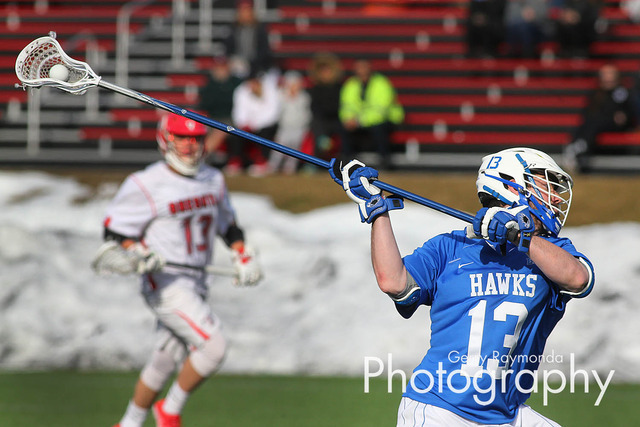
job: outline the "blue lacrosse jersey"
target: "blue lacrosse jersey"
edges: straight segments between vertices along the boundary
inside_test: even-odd
[[[534,377],[542,356],[547,338],[563,315],[570,296],[560,291],[527,256],[508,242],[505,255],[484,240],[468,239],[462,230],[434,237],[403,259],[407,270],[420,286],[420,300],[410,306],[395,305],[401,315],[408,319],[421,304],[430,306],[431,328],[430,348],[408,382],[405,396],[415,400],[447,409],[467,419],[486,424],[509,423],[517,414],[517,408],[527,400],[533,388]],[[593,267],[589,260],[577,251],[569,239],[544,237],[582,261],[591,272],[591,280],[586,290],[578,296],[587,296],[593,285]]]

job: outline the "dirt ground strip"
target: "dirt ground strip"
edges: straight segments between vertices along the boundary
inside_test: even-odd
[[[566,226],[574,226],[590,224],[640,220],[640,198],[635,196],[640,193],[640,175],[613,176],[609,175],[576,175],[572,207]],[[301,174],[292,176],[274,175],[261,178],[255,178],[243,175],[226,178],[230,191],[260,194],[269,196],[278,208],[296,213],[304,212],[328,205],[350,202],[341,189],[323,170],[313,174]],[[457,209],[473,213],[480,207],[475,194],[475,173],[421,173],[381,172],[380,179],[387,183]],[[119,183],[135,169],[72,169],[52,168],[41,171],[57,175],[71,177],[94,188],[106,183]]]

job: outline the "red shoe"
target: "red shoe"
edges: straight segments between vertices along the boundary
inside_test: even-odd
[[[158,401],[153,405],[152,409],[153,415],[156,421],[156,427],[181,427],[181,415],[173,415],[165,413],[162,407],[163,407],[164,399]]]

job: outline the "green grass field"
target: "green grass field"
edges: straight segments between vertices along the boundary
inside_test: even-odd
[[[241,376],[221,375],[210,379],[188,402],[182,422],[188,427],[227,426],[327,427],[394,426],[397,407],[400,396],[400,383],[394,383],[394,394],[388,394],[386,380],[372,381],[369,394],[364,393],[364,379],[358,378],[271,376]],[[0,427],[54,427],[111,426],[117,422],[125,407],[136,378],[136,373],[105,373],[43,372],[39,373],[0,373]],[[610,385],[599,407],[593,407],[599,392],[597,387],[592,387],[587,395],[580,386],[573,395],[567,391],[549,396],[548,406],[542,406],[542,394],[534,394],[528,403],[537,410],[565,426],[591,426],[624,427],[640,425],[640,385],[618,385]],[[145,426],[154,426],[150,416]]]

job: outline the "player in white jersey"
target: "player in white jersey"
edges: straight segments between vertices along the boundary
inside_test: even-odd
[[[263,275],[252,249],[245,245],[243,232],[236,223],[235,213],[230,203],[223,175],[220,171],[203,163],[205,128],[202,124],[171,113],[161,119],[158,129],[158,142],[165,159],[127,177],[107,209],[104,223],[106,244],[117,241],[124,252],[135,258],[144,297],[158,321],[156,346],[140,376],[119,427],[141,427],[151,407],[158,426],[179,426],[181,411],[190,393],[218,368],[224,357],[226,344],[221,331],[220,321],[212,312],[206,301],[207,291],[205,266],[211,263],[215,237],[220,236],[231,249],[237,274],[236,284],[243,286],[255,285]],[[155,401],[166,382],[179,365],[179,372],[165,399]]]
[[[378,172],[355,160],[332,172],[333,179],[342,185],[350,198],[358,203],[362,221],[372,224],[371,235],[372,262],[379,288],[390,296],[402,317],[409,318],[421,304],[430,306],[431,328],[430,349],[415,370],[401,401],[397,426],[558,426],[524,404],[531,392],[534,378],[547,338],[564,313],[568,300],[589,295],[594,283],[594,269],[589,260],[577,251],[569,239],[557,237],[570,208],[573,180],[545,153],[530,148],[513,148],[484,157],[477,179],[477,192],[483,207],[476,215],[471,227],[434,237],[409,255],[401,257],[387,211],[404,207],[402,201],[394,197],[384,198],[375,184]]]

